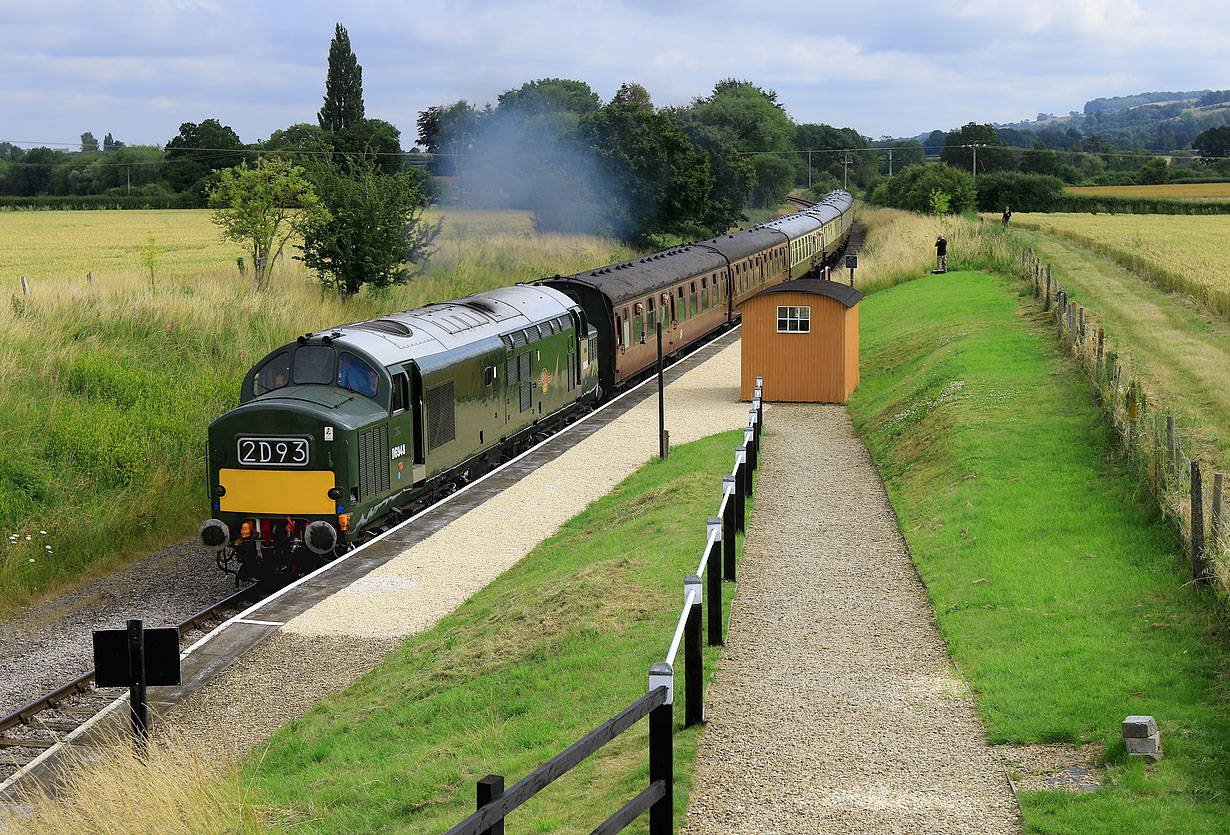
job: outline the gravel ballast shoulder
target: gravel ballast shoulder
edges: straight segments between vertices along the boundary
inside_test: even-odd
[[[963,683],[951,671],[924,589],[915,571],[877,471],[842,405],[770,404],[766,410],[755,510],[749,522],[726,646],[705,702],[708,724],[701,739],[686,833],[1007,833],[1019,831],[1019,810],[1003,769],[997,764]]]

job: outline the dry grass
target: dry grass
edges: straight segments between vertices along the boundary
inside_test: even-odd
[[[1230,200],[1230,182],[1216,182],[1214,183],[1181,183],[1133,186],[1100,186],[1068,187],[1064,190],[1071,194],[1096,196],[1112,196],[1132,198],[1139,197],[1197,200]]]
[[[240,777],[236,767],[238,751],[218,759],[202,757],[200,740],[190,739],[164,727],[151,742],[147,759],[136,757],[130,741],[117,733],[103,745],[69,749],[65,763],[56,769],[61,787],[52,794],[40,787],[19,787],[17,796],[24,809],[0,820],[0,831],[30,835],[67,835],[71,833],[123,833],[127,835],[166,835],[173,832],[188,835],[257,835],[283,831],[273,820],[286,818],[264,807]],[[219,731],[212,750],[226,749],[226,733]]]
[[[1224,316],[1230,316],[1230,215],[1100,215],[1055,213],[1023,215],[1014,218],[1014,224],[1064,238],[1111,258],[1120,265],[1164,289],[1191,296]]]
[[[955,215],[934,216],[881,207],[867,207],[860,205],[857,209],[857,221],[865,235],[859,255],[859,266],[855,274],[855,286],[867,294],[922,276],[935,268],[935,240],[942,232],[949,241],[948,251],[950,268],[978,266],[989,268],[1013,264],[1011,244],[997,224],[989,224]]]

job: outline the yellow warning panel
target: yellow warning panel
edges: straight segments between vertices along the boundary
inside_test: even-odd
[[[219,510],[227,512],[279,515],[295,514],[306,515],[327,515],[336,512],[336,503],[326,495],[335,485],[335,475],[330,471],[304,471],[241,469],[224,469],[219,470],[219,480],[226,493],[219,499]]]

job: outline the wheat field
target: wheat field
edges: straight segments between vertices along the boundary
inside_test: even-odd
[[[1216,182],[1214,183],[1179,183],[1148,185],[1118,186],[1076,186],[1064,188],[1066,192],[1079,195],[1100,196],[1163,198],[1193,200],[1230,200],[1230,182]]]
[[[1230,215],[1100,215],[1055,213],[1014,216],[1014,224],[1062,237],[1110,257],[1121,265],[1166,289],[1192,296],[1215,311],[1230,317]]]

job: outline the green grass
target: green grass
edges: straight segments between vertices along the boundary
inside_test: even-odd
[[[375,832],[442,832],[474,810],[474,782],[491,772],[504,775],[508,787],[645,693],[649,665],[664,658],[681,606],[683,576],[694,571],[704,545],[705,518],[716,511],[718,475],[728,471],[741,433],[728,432],[672,450],[670,460],[651,462],[566,525],[558,533],[428,632],[411,638],[381,666],[347,691],[282,729],[266,749],[254,755],[244,777],[282,816],[288,831],[332,833]],[[588,832],[648,785],[647,722],[642,722],[509,817],[509,832]],[[683,820],[699,731],[691,728],[675,734],[677,822]],[[677,660],[675,721],[681,725],[685,695],[681,656]],[[706,648],[706,666],[714,664],[717,651]],[[647,832],[645,818],[628,831]]]
[[[1141,488],[1107,452],[1113,444],[1090,394],[1041,325],[1021,314],[1014,280],[960,271],[926,278],[867,297],[862,303],[862,385],[851,400],[851,413],[885,479],[952,656],[972,686],[992,743],[1100,742],[1108,772],[1108,786],[1092,794],[1021,793],[1026,832],[1230,832],[1226,635],[1208,600],[1184,585],[1184,562]],[[1159,722],[1166,758],[1156,766],[1127,758],[1120,735],[1120,721],[1129,714],[1153,714]]]

